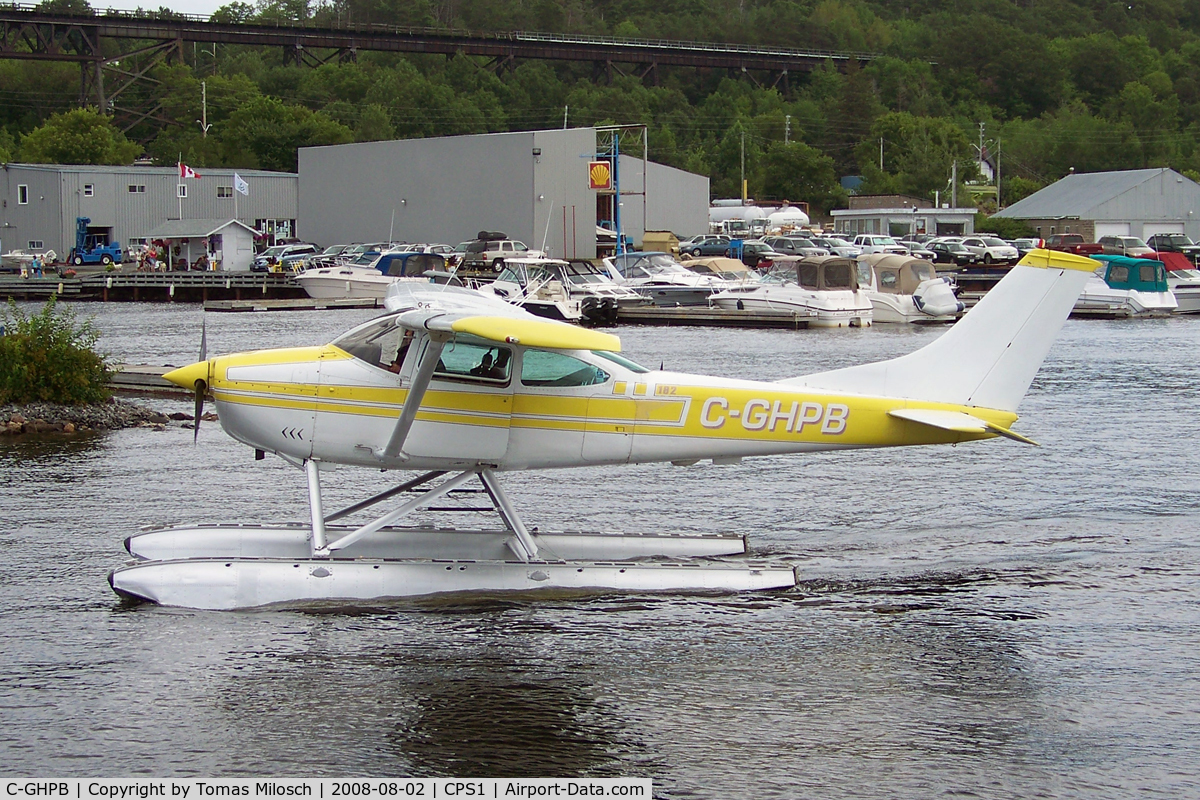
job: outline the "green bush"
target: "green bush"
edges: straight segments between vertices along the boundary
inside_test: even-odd
[[[3,319],[7,334],[0,338],[0,404],[20,404],[40,401],[71,405],[96,404],[110,399],[107,383],[114,371],[106,357],[94,349],[100,333],[90,320],[80,321],[71,309],[58,309],[53,296],[37,314],[26,316],[11,300]]]

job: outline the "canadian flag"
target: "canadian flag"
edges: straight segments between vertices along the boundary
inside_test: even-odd
[[[179,176],[181,179],[188,178],[197,179],[201,178],[201,175],[197,173],[194,169],[180,162],[179,165]]]

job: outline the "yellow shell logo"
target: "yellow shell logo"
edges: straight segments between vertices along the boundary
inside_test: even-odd
[[[605,162],[593,162],[590,166],[589,175],[591,188],[608,188],[610,185],[611,174],[609,165]]]

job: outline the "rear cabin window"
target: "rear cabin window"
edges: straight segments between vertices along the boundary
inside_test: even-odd
[[[934,270],[931,264],[920,263],[912,263],[910,267],[916,280],[921,282],[935,278]]]
[[[601,369],[571,356],[551,351],[527,350],[523,356],[521,374],[522,385],[534,387],[564,387],[598,385],[608,381],[609,375]]]
[[[870,286],[872,281],[871,274],[871,266],[863,262],[857,262],[858,280],[859,284],[865,286]],[[882,277],[881,279],[881,288],[882,286]]]
[[[1128,267],[1122,266],[1113,266],[1109,274],[1109,279],[1114,282],[1121,283],[1128,281],[1129,277]]]
[[[799,283],[802,287],[816,290],[820,288],[819,283],[819,267],[815,264],[809,264],[801,263],[798,268],[798,277]]]
[[[840,263],[836,264],[825,264],[824,277],[825,288],[830,289],[853,289],[857,288],[854,281],[854,276],[851,263]]]
[[[1158,281],[1157,269],[1154,265],[1148,264],[1139,266],[1140,280],[1145,283],[1154,283]]]
[[[897,271],[893,270],[880,270],[878,274],[879,278],[880,288],[884,291],[893,292],[897,290],[899,282],[899,275]]]

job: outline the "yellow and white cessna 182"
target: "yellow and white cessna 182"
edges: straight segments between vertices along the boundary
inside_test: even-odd
[[[1021,400],[1095,266],[1089,259],[1058,252],[1032,251],[956,325],[922,350],[896,359],[771,383],[648,370],[621,355],[618,337],[534,317],[500,300],[455,287],[397,283],[389,292],[386,313],[324,346],[251,352],[210,358],[166,374],[171,381],[215,400],[223,429],[261,454],[273,452],[307,473],[311,517],[306,524],[186,526],[151,530],[125,542],[136,561],[111,573],[110,583],[119,594],[169,605],[224,609],[331,600],[360,600],[474,590],[574,589],[735,591],[793,586],[796,576],[788,565],[715,557],[745,555],[742,535],[540,533],[527,529],[500,485],[498,473],[516,470],[655,462],[735,462],[743,457],[837,449],[954,443],[998,437],[1030,442],[1011,428]],[[396,525],[403,517],[478,479],[504,525],[493,531]],[[344,509],[327,514],[322,505],[320,473],[336,464],[419,472],[419,476]],[[362,525],[337,524],[339,520],[407,493],[411,498]]]

